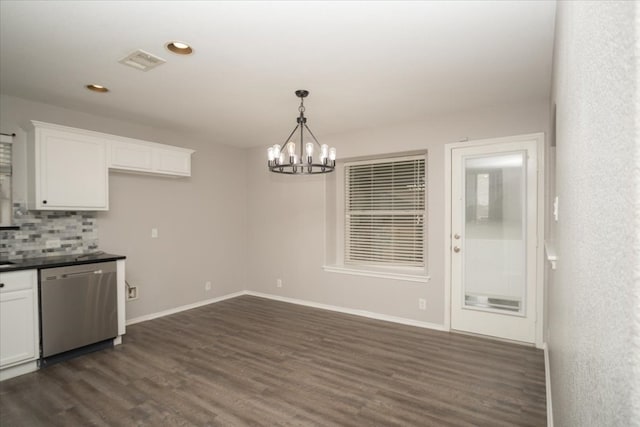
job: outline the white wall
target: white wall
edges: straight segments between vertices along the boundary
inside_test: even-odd
[[[639,426],[640,418],[640,183],[639,99],[638,32],[640,27],[638,2],[574,2],[558,2],[552,102],[557,104],[556,190],[559,197],[559,220],[551,229],[551,237],[557,241],[558,268],[550,275],[547,336],[549,347],[554,417],[555,426]]]
[[[2,95],[0,99],[0,127],[3,132],[17,132],[18,144],[24,143],[24,133],[19,129],[31,119],[195,149],[192,159],[192,178],[172,178],[110,172],[110,211],[98,213],[99,248],[104,251],[127,256],[126,269],[127,279],[131,285],[139,287],[139,299],[127,303],[127,318],[131,319],[245,289],[246,198],[245,151],[162,129],[144,126]],[[14,170],[16,175],[15,201],[24,200],[25,169],[19,152]],[[159,238],[151,239],[150,234],[152,227],[159,229]],[[212,282],[212,290],[207,292],[204,285],[207,280]]]
[[[428,149],[428,232],[427,247],[430,280],[427,284],[386,279],[345,275],[323,271],[321,267],[325,262],[325,212],[328,203],[333,210],[333,200],[325,200],[325,177],[296,177],[280,176],[268,172],[266,166],[266,147],[250,150],[247,167],[248,185],[248,286],[250,290],[376,313],[440,325],[444,323],[444,143],[458,141],[462,138],[477,139],[548,131],[548,104],[544,99],[537,103],[497,107],[426,118],[422,121],[381,128],[358,117],[368,129],[348,134],[323,136],[321,123],[314,124],[310,116],[310,125],[321,142],[336,146],[341,159]],[[418,310],[418,297],[427,299],[427,311]],[[276,288],[276,278],[283,278],[283,288]],[[328,183],[333,185],[331,176]]]

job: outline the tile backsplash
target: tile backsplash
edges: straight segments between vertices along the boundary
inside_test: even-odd
[[[0,258],[12,260],[17,259],[74,254],[81,254],[94,251],[98,248],[98,232],[96,216],[96,212],[64,211],[28,211],[23,204],[15,203],[13,207],[13,225],[21,228],[17,230],[0,230]]]

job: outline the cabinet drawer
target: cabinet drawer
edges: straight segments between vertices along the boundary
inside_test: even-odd
[[[4,293],[9,292],[26,289],[33,289],[36,283],[37,276],[36,274],[36,270],[23,270],[25,271],[20,271],[0,273],[0,282],[2,285],[0,288],[0,293]]]

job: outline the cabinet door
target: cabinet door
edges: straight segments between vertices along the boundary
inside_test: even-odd
[[[172,175],[191,176],[191,152],[159,148],[155,150],[156,160],[156,165],[155,170],[158,172]]]
[[[86,135],[47,129],[41,129],[36,141],[38,156],[37,172],[39,189],[36,193],[36,206],[40,209],[100,210],[108,210],[108,173],[105,141]]]
[[[34,311],[35,297],[33,289],[29,289],[10,292],[0,293],[0,367],[37,358],[37,339],[34,339],[34,331],[37,331],[37,326],[35,320]]]
[[[109,167],[115,169],[146,172],[153,172],[152,155],[152,149],[149,145],[138,144],[130,142],[111,142],[110,146],[111,148],[111,155]]]

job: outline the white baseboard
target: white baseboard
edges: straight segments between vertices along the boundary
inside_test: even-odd
[[[359,310],[324,304],[303,300],[275,295],[251,291],[245,291],[244,294],[259,297],[300,305],[337,312],[359,316],[379,320],[402,324],[412,326],[441,331],[446,331],[443,325],[399,317],[376,313],[363,310]]]
[[[126,325],[131,325],[142,322],[166,316],[199,307],[229,299],[244,295],[245,295],[246,291],[241,291],[197,302],[154,313],[126,320]]]
[[[549,353],[549,349],[546,341],[543,345],[544,356],[545,372],[546,397],[547,419],[547,427],[553,427],[553,415],[552,406],[551,385],[550,374]]]
[[[166,310],[126,320],[126,325],[130,325],[158,318],[229,299],[244,295],[248,295],[300,305],[348,314],[406,325],[435,330],[442,331],[446,330],[443,325],[438,324],[371,312],[318,303],[310,301],[245,290],[238,292]]]
[[[26,363],[11,367],[0,370],[0,381],[16,377],[27,373],[34,372],[38,370],[38,361],[34,360]]]

